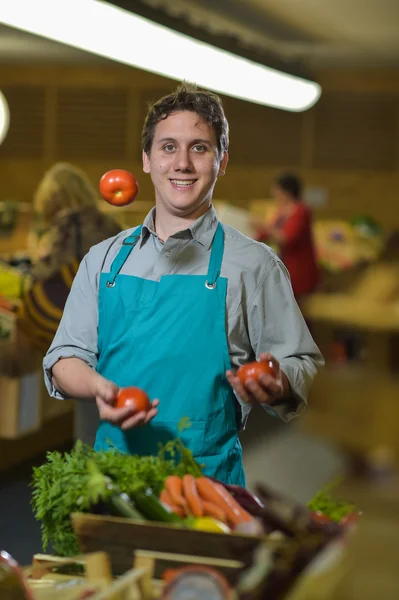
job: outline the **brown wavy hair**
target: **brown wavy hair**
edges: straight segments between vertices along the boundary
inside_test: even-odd
[[[165,119],[172,113],[183,111],[189,111],[198,114],[202,120],[206,122],[213,127],[216,134],[218,149],[221,155],[228,151],[229,143],[229,126],[220,97],[212,92],[201,90],[195,85],[187,83],[181,83],[174,92],[161,98],[149,106],[145,120],[142,133],[142,148],[145,153],[149,154],[151,150],[154,136],[155,128],[158,122]]]
[[[36,190],[34,197],[34,203],[35,211],[42,216],[45,222],[50,223],[59,213],[69,209],[91,206],[97,206],[99,197],[94,187],[85,173],[77,167],[71,164],[61,162],[53,165],[44,175]]]

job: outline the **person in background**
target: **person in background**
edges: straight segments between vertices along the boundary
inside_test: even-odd
[[[33,263],[31,274],[33,280],[45,280],[58,272],[62,266],[74,260],[81,260],[92,246],[120,232],[122,228],[113,217],[100,211],[98,207],[99,195],[84,172],[74,165],[67,163],[56,163],[47,171],[39,184],[34,197],[34,206],[36,214],[40,215],[44,226],[44,233],[39,239],[37,255]]]
[[[17,317],[17,341],[15,349],[17,356],[13,356],[14,352],[9,352],[7,361],[2,357],[2,365],[13,363],[21,355],[22,347],[34,347],[43,355],[49,346],[58,327],[69,292],[81,260],[93,245],[119,233],[122,228],[112,217],[101,212],[98,207],[98,194],[85,173],[75,166],[67,163],[56,163],[45,173],[34,194],[34,210],[42,222],[42,235],[29,234],[28,243],[31,266],[27,272],[12,269],[12,273],[19,277],[18,285],[13,287],[19,288],[19,295],[15,299],[14,311]],[[0,295],[7,295],[0,285]]]
[[[312,234],[312,217],[310,209],[302,200],[302,182],[295,174],[285,173],[275,179],[272,187],[273,195],[277,201],[277,212],[270,224],[256,228],[255,240],[275,243],[278,247],[278,253],[289,273],[294,294],[297,299],[314,291],[319,282],[320,274]]]

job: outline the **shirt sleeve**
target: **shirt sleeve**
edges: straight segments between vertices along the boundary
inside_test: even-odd
[[[256,289],[252,300],[249,304],[249,318],[248,323],[251,345],[257,357],[263,352],[270,352],[280,363],[281,368],[289,380],[292,392],[292,397],[283,399],[270,406],[265,406],[266,411],[287,421],[298,415],[306,406],[309,389],[319,367],[324,366],[324,360],[311,335],[293,294],[288,272],[282,262],[275,258],[270,268]]]
[[[67,399],[54,386],[52,380],[52,367],[62,358],[68,358],[75,357],[81,359],[94,369],[97,365],[98,355],[98,287],[96,280],[96,269],[90,268],[90,252],[82,261],[71,288],[57,332],[51,345],[43,361],[45,384],[50,395],[58,399]]]

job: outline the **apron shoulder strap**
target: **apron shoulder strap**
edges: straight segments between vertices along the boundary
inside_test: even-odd
[[[216,287],[217,280],[220,275],[222,265],[224,250],[224,244],[225,234],[223,226],[219,221],[213,240],[211,249],[211,253],[208,270],[206,285],[207,288],[212,289]]]
[[[128,258],[141,235],[142,227],[140,224],[132,233],[123,240],[122,245],[119,251],[115,257],[112,263],[110,272],[110,276],[107,282],[107,287],[114,287],[116,278]]]

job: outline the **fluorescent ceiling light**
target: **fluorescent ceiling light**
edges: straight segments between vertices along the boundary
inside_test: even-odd
[[[0,5],[0,21],[6,25],[132,66],[180,81],[185,80],[220,93],[252,102],[295,112],[304,111],[314,105],[320,97],[321,89],[318,84],[262,65],[199,41],[100,0],[1,0]]]
[[[9,111],[8,104],[3,94],[0,91],[0,144],[2,143],[7,134],[9,127]]]

